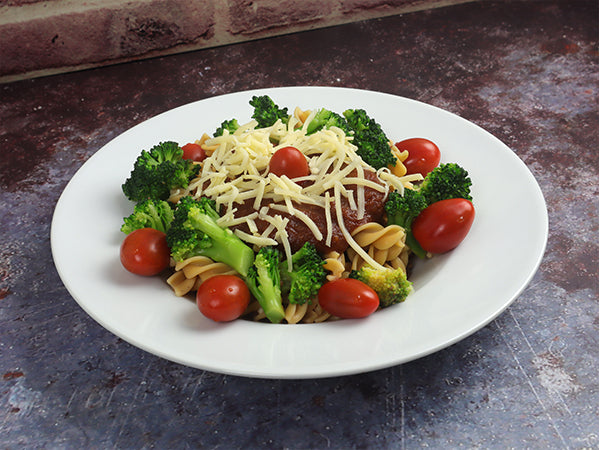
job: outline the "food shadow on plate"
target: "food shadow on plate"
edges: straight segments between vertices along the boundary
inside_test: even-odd
[[[432,280],[435,280],[437,274],[441,271],[448,261],[451,256],[451,252],[445,254],[437,255],[427,259],[420,259],[412,256],[409,272],[409,279],[413,284],[416,293]]]

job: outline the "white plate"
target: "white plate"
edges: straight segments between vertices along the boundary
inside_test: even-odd
[[[263,378],[312,378],[353,374],[401,364],[443,349],[482,328],[509,306],[528,284],[538,267],[544,252],[548,233],[546,206],[540,189],[526,165],[505,145],[481,128],[457,116],[429,105],[392,95],[362,90],[325,87],[289,87],[234,93],[202,100],[165,112],[130,129],[101,148],[80,169],[66,187],[57,204],[51,228],[51,241],[54,260],[63,283],[82,308],[103,327],[130,343],[155,355],[189,366],[222,373]],[[441,149],[443,162],[457,162],[468,170],[472,179],[476,218],[468,237],[456,250],[417,266],[413,278],[415,292],[403,303],[378,312],[366,319],[302,325],[268,324],[240,320],[218,325],[200,315],[192,301],[176,297],[162,280],[129,275],[119,264],[119,248],[123,235],[119,230],[124,216],[130,215],[132,204],[125,199],[120,189],[141,149],[147,149],[164,139],[184,143],[198,139],[204,132],[212,133],[224,119],[236,118],[243,124],[251,115],[250,97],[267,93],[281,107],[309,109],[324,107],[340,112],[348,108],[363,108],[380,123],[392,140],[423,136],[436,142]]]

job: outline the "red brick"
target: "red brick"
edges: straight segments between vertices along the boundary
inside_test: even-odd
[[[201,44],[202,40],[209,40],[215,32],[212,3],[186,6],[174,0],[158,0],[148,3],[134,3],[116,10],[109,8],[101,8],[65,13],[47,17],[0,25],[0,75],[13,74],[55,67],[107,63],[125,58],[140,57],[158,51],[185,45]]]
[[[233,35],[242,35],[249,36],[267,30],[272,30],[284,28],[294,25],[314,23],[330,17],[334,11],[337,2],[313,0],[296,1],[292,0],[281,1],[267,0],[259,2],[251,0],[239,0],[230,2],[229,11],[229,22],[228,31]]]
[[[200,44],[204,41],[208,41],[213,37],[215,20],[213,2],[179,2],[175,0],[159,0],[149,3],[141,3],[127,11],[119,10],[118,14],[114,14],[115,18],[113,22],[112,38],[119,43],[120,56],[126,56],[142,55],[152,51],[175,48],[183,45]]]
[[[126,2],[75,2],[28,0],[5,0],[0,8],[0,82],[138,59],[146,57],[229,44],[246,40],[261,38],[417,10],[476,0],[229,0],[225,2],[221,0],[133,0]]]

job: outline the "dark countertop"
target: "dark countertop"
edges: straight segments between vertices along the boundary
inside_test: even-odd
[[[5,448],[250,448],[264,446],[279,448],[598,448],[598,2],[557,0],[471,3],[265,40],[0,86],[0,315],[0,447]],[[148,354],[112,335],[86,315],[65,289],[52,262],[49,233],[54,204],[72,175],[98,149],[131,126],[170,108],[215,95],[254,88],[287,85],[325,85],[363,88],[405,96],[441,107],[476,123],[502,140],[527,164],[543,189],[549,212],[549,242],[539,270],[519,299],[489,325],[453,346],[413,362],[365,374],[314,380],[265,380],[223,375],[185,367]]]

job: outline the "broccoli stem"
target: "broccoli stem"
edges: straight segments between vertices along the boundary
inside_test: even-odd
[[[205,249],[202,253],[209,258],[223,262],[231,267],[243,276],[247,275],[248,269],[252,264],[254,260],[254,253],[252,249],[246,245],[235,236],[231,230],[222,228],[216,223],[214,219],[205,214],[199,214],[191,217],[195,226],[202,231],[213,240],[213,246]]]
[[[405,243],[416,256],[422,259],[426,258],[427,252],[422,248],[420,244],[414,236],[410,229],[405,230],[406,234]]]
[[[281,294],[279,285],[275,286],[269,272],[268,268],[263,265],[259,265],[256,269],[257,273],[258,286],[258,292],[253,292],[254,295],[259,302],[267,318],[273,323],[279,323],[284,319],[285,315],[281,299]],[[250,283],[251,291],[253,291],[254,284]]]

